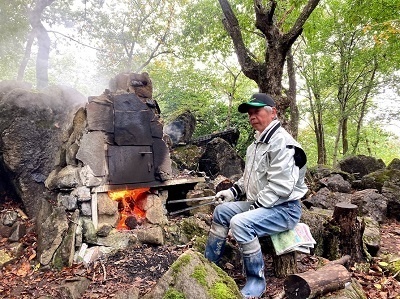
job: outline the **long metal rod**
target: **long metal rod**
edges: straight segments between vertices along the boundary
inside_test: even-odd
[[[213,204],[217,203],[215,202],[217,201],[212,201],[210,202],[209,202],[201,204],[194,206],[179,210],[175,211],[169,213],[169,215],[173,215],[183,212],[191,210],[199,207],[208,205]]]
[[[213,199],[216,197],[214,196],[208,196],[204,197],[196,198],[185,199],[173,200],[167,201],[167,204],[174,203],[188,202],[199,201]]]

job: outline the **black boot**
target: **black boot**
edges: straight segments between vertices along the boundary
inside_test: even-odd
[[[243,258],[243,262],[247,278],[246,283],[241,292],[244,298],[256,297],[257,298],[261,297],[264,292],[266,288],[266,283],[264,275],[264,262],[260,244],[257,237],[251,241],[247,243],[240,244],[242,250]]]
[[[213,222],[210,230],[207,242],[205,249],[205,256],[208,260],[212,262],[217,263],[219,262],[222,256],[225,247],[226,239],[228,232],[229,229],[225,227],[214,222]]]

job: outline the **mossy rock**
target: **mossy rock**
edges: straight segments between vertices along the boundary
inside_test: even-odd
[[[219,267],[205,259],[203,255],[193,250],[188,250],[180,256],[149,293],[144,296],[144,299],[179,299],[183,298],[188,299],[230,299],[243,298],[234,280],[230,277]]]
[[[393,275],[397,274],[395,277],[397,278],[396,279],[400,281],[400,277],[398,274],[399,272],[400,274],[400,257],[399,255],[387,254],[388,255],[383,255],[381,256],[382,260],[379,264],[380,267],[384,270],[385,270],[389,271],[391,275]]]

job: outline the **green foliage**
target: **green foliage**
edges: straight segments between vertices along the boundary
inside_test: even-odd
[[[152,78],[154,89],[154,96],[160,105],[163,119],[167,122],[173,119],[186,110],[190,110],[195,115],[197,123],[194,137],[197,137],[226,129],[227,125],[228,111],[228,100],[220,79],[223,73],[213,76],[206,68],[205,70],[197,69],[192,66],[177,64],[172,67],[166,67],[161,63],[157,63],[147,70]],[[237,105],[243,101],[247,100],[251,93],[248,88],[253,86],[239,83],[238,82],[237,96],[232,111],[232,118],[231,123],[235,126],[242,126],[249,125],[244,121],[243,115],[237,113]],[[240,77],[244,82],[249,82],[244,77]]]
[[[236,107],[258,89],[255,83],[241,74],[232,43],[222,24],[222,13],[218,1],[204,0],[189,1],[185,0],[119,1],[84,1],[60,0],[53,3],[43,14],[43,21],[50,30],[51,45],[50,82],[70,85],[87,94],[100,94],[107,86],[107,80],[121,71],[148,71],[153,82],[154,96],[161,107],[162,117],[167,122],[188,108],[195,116],[197,120],[194,138],[226,129],[229,125],[237,127],[241,133],[237,150],[243,157],[247,146],[253,139],[253,131],[248,123],[247,115],[238,113]],[[336,0],[320,3],[305,25],[301,39],[292,49],[295,55],[299,80],[298,102],[302,118],[299,140],[305,148],[312,166],[316,163],[317,151],[315,133],[316,125],[311,117],[321,115],[321,123],[324,127],[328,163],[333,163],[335,143],[342,145],[337,135],[339,121],[345,117],[348,121],[348,137],[351,155],[354,147],[355,154],[374,155],[387,163],[399,155],[399,140],[381,129],[384,124],[398,118],[399,73],[400,51],[398,4],[394,0],[371,1],[349,0]],[[27,34],[30,28],[26,13],[31,1],[17,0],[0,2],[0,79],[14,79],[23,56]],[[264,60],[267,46],[264,37],[259,35],[255,25],[253,1],[229,0],[237,17],[244,42],[257,62]],[[276,15],[282,32],[287,32],[307,0],[277,2]],[[24,79],[35,82],[34,58],[30,60]],[[380,103],[389,103],[389,98],[380,94],[392,90],[393,100],[385,111],[374,102],[380,95]],[[76,64],[77,56],[87,52],[88,46],[94,47],[85,65]],[[361,128],[357,133],[358,122],[364,112]],[[67,28],[69,38],[59,34]],[[376,76],[369,82],[373,70]],[[361,141],[356,146],[356,137]],[[365,107],[361,106],[365,97]],[[347,156],[339,152],[341,158]]]
[[[154,58],[168,53],[172,53],[172,45],[171,40],[175,34],[179,34],[178,15],[181,7],[186,1],[155,0],[147,1],[141,0],[137,1],[123,0],[118,2],[106,1],[92,1],[85,4],[85,8],[77,12],[77,17],[82,23],[82,33],[86,35],[96,46],[99,50],[98,55],[101,73],[111,76],[123,71],[128,71],[139,72],[151,62]]]
[[[399,26],[392,1],[375,1],[366,3],[358,1],[346,1],[338,0],[320,4],[306,24],[304,31],[304,45],[299,45],[296,55],[300,72],[305,81],[304,89],[301,91],[308,102],[302,102],[301,113],[304,117],[303,122],[310,124],[310,131],[301,132],[300,138],[304,137],[309,138],[308,142],[316,142],[316,137],[312,138],[318,127],[320,132],[325,132],[324,140],[329,163],[335,163],[332,157],[340,159],[352,154],[362,154],[384,156],[384,160],[392,159],[393,155],[399,155],[398,151],[389,153],[379,145],[389,143],[389,147],[396,146],[396,141],[389,134],[382,131],[382,122],[376,125],[370,121],[368,112],[374,111],[374,120],[385,118],[376,115],[385,111],[378,111],[373,101],[380,93],[389,91],[383,86],[394,86],[398,80],[398,76],[394,75],[398,68],[399,56],[392,53],[399,52]],[[341,125],[347,124],[343,121],[348,122],[345,131],[349,145],[348,152],[338,151],[343,145]],[[309,143],[308,147],[313,147],[310,151],[313,157],[317,156],[316,147]]]
[[[24,47],[25,39],[29,30],[29,23],[27,19],[26,10],[30,1],[24,0],[18,0],[14,1],[1,1],[0,4],[0,58],[0,79],[6,79],[15,78],[17,74],[18,66],[24,52]]]
[[[382,159],[387,166],[394,158],[398,158],[400,154],[399,147],[400,149],[400,140],[398,137],[384,131],[377,125],[370,124],[364,127],[362,134],[361,142],[356,155],[364,155],[371,156]],[[313,130],[309,127],[300,130],[298,140],[302,145],[308,157],[308,166],[313,166],[317,164],[317,147]],[[335,141],[334,134],[336,128],[334,123],[331,123],[331,126],[326,126],[326,139],[325,139],[328,158],[327,165],[332,165],[333,147]],[[350,139],[352,139],[352,133],[354,136],[354,131],[349,131]]]

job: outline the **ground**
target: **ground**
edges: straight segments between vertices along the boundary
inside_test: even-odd
[[[82,298],[113,298],[116,292],[127,289],[134,286],[140,290],[139,298],[150,290],[158,280],[168,269],[178,256],[191,247],[191,243],[184,246],[153,246],[145,245],[127,250],[120,250],[115,254],[99,260],[87,267],[81,264],[77,264],[59,271],[55,271],[50,269],[40,268],[35,260],[36,254],[36,235],[32,232],[26,235],[22,240],[25,246],[23,256],[18,260],[0,269],[0,298],[37,298],[43,295],[50,295],[56,298],[63,298],[59,287],[67,281],[73,281],[80,277],[85,277],[91,280],[88,288]],[[380,299],[400,299],[400,283],[390,274],[378,265],[379,257],[371,265],[367,270],[362,271],[355,268],[351,269],[352,277],[358,280],[363,287],[369,298]],[[381,226],[382,239],[381,252],[398,254],[400,250],[400,223],[393,219]],[[283,292],[283,286],[284,278],[279,279],[273,276],[270,256],[265,257],[266,266],[267,292],[262,298],[275,299],[279,298],[284,299]],[[303,272],[315,267],[318,259],[314,256],[302,254],[298,256],[299,271]],[[239,287],[243,286],[245,279],[241,270],[228,264],[224,266],[224,270],[235,280]],[[0,249],[10,245],[6,239],[1,239],[0,244]],[[32,225],[31,221],[27,220],[28,224]]]

